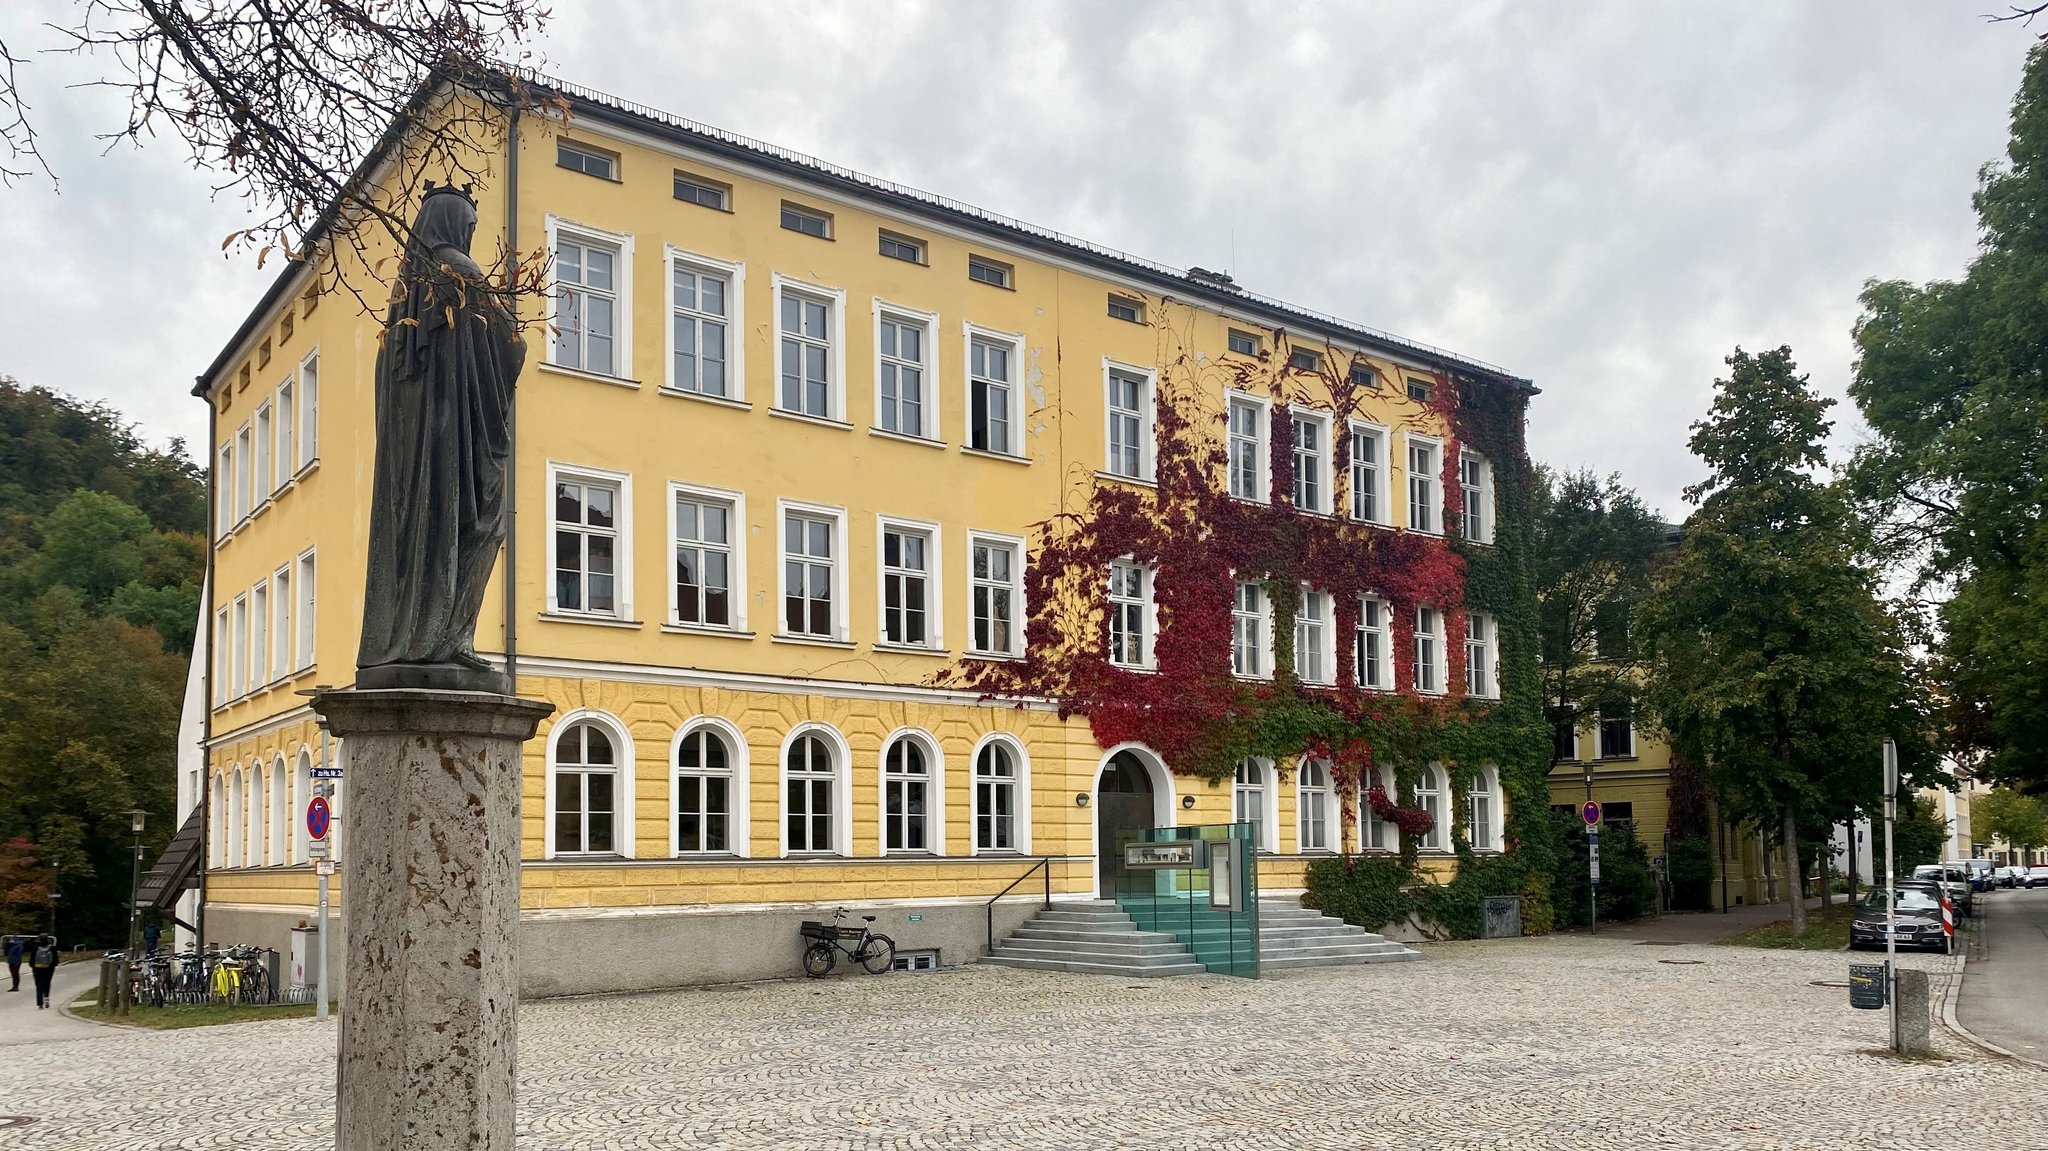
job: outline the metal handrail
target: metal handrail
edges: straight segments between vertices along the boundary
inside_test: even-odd
[[[995,947],[993,932],[993,909],[997,902],[1034,874],[1042,871],[1044,880],[1043,909],[1051,909],[1050,886],[1050,867],[1053,857],[1042,857],[1029,869],[1017,877],[1000,892],[987,901],[985,909],[988,952],[992,953]]]

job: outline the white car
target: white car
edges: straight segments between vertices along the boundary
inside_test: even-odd
[[[2048,887],[2048,866],[2037,866],[2032,867],[2028,870],[2025,885],[2029,889],[2039,886]]]
[[[1999,886],[2005,888],[2024,887],[2026,883],[2026,868],[2014,866],[2004,866],[1996,869],[1994,874]]]

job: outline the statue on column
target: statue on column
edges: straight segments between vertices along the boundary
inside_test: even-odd
[[[526,352],[511,309],[469,254],[478,214],[469,190],[428,182],[407,243],[375,370],[376,438],[366,587],[356,686],[363,689],[414,688],[509,692],[512,686],[472,649],[485,587],[504,539],[513,389]]]

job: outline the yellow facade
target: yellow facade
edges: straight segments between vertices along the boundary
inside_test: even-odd
[[[610,909],[984,901],[1045,857],[1058,893],[1085,897],[1097,888],[1094,789],[1107,756],[1082,719],[1062,719],[1049,701],[989,701],[936,683],[970,655],[970,538],[1014,545],[1020,566],[1045,521],[1083,506],[1097,485],[1135,482],[1108,475],[1107,373],[1152,377],[1170,365],[1198,381],[1219,437],[1227,387],[1253,364],[1267,396],[1333,409],[1328,386],[1281,370],[1289,342],[1369,365],[1389,385],[1363,395],[1357,415],[1388,430],[1387,490],[1406,491],[1402,436],[1445,436],[1443,420],[1399,382],[1445,370],[1452,357],[1182,280],[1177,292],[1155,270],[764,150],[582,100],[566,129],[527,122],[518,136],[517,246],[547,245],[562,277],[564,243],[602,247],[613,257],[613,373],[564,366],[554,340],[568,322],[533,299],[517,402],[513,607],[519,692],[557,707],[525,752],[523,907],[532,915],[567,916]],[[301,761],[346,763],[346,748],[324,749],[300,692],[352,681],[371,488],[377,320],[331,282],[322,290],[303,270],[290,274],[200,384],[214,411],[215,499],[225,501],[210,574],[215,627],[208,765],[210,905],[304,914],[313,885],[298,835],[273,832],[280,811],[296,830],[307,799]],[[616,492],[614,611],[604,615],[563,605],[555,559],[557,484],[589,482]],[[613,852],[574,854],[554,845],[559,733],[585,721],[615,747]],[[724,500],[733,517],[730,625],[695,626],[677,613],[674,509],[678,496]],[[735,796],[726,851],[679,850],[677,753],[686,732],[709,729],[726,742]],[[784,634],[784,514],[811,511],[834,525],[833,624],[823,638]],[[677,271],[725,278],[728,394],[717,398],[676,387]],[[831,403],[824,417],[782,411],[778,395],[784,297],[828,304]],[[785,764],[792,738],[819,732],[835,755],[833,851],[793,852],[786,839]],[[930,644],[884,643],[881,530],[893,522],[929,545]],[[920,740],[933,779],[925,850],[886,852],[882,762],[892,739]],[[922,326],[925,434],[903,435],[882,427],[880,334],[884,318]],[[970,349],[977,338],[1014,350],[1014,451],[973,450]],[[999,738],[1020,766],[1014,842],[1005,850],[977,846],[976,757]],[[1182,777],[1142,748],[1162,822],[1228,823],[1232,789]],[[1299,887],[1302,865],[1292,780],[1272,788],[1278,852],[1261,867],[1265,887]],[[299,426],[310,394],[317,377],[317,452],[278,468],[280,388],[290,379]],[[478,260],[487,265],[506,237],[508,167],[499,156],[478,198]],[[244,431],[269,404],[273,460],[239,507]],[[508,645],[502,562],[477,631],[477,650],[501,657]],[[255,626],[237,614],[268,586],[267,654],[250,656]],[[561,165],[563,140],[611,160],[609,177]],[[678,199],[677,175],[726,190],[723,208]],[[829,217],[829,239],[784,226],[785,204]],[[1007,268],[1007,287],[969,278],[970,256]],[[1231,353],[1230,331],[1255,334],[1268,360]],[[915,262],[880,254],[884,234],[921,246]],[[1111,296],[1136,302],[1140,321],[1111,315]],[[236,816],[260,786],[267,809]],[[1333,475],[1334,508],[1343,508],[1347,478]],[[347,792],[335,800],[346,851]]]

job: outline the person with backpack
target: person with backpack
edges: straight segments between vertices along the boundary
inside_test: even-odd
[[[8,935],[5,941],[5,957],[11,980],[10,992],[18,992],[20,981],[20,969],[26,953],[25,941],[18,935]]]
[[[37,997],[37,1007],[44,1010],[50,1006],[51,986],[55,971],[59,963],[59,951],[54,936],[44,933],[38,937],[30,956],[30,964]]]

